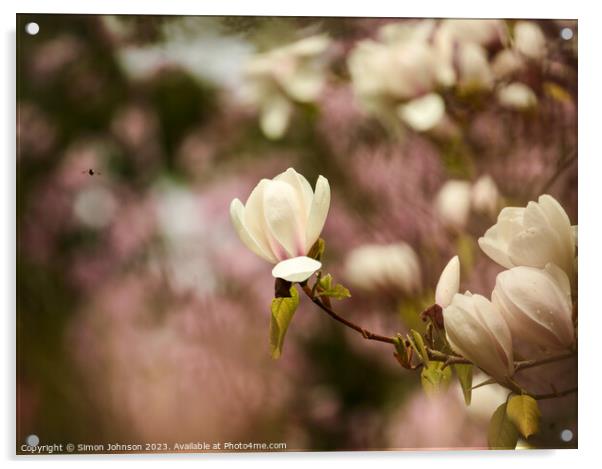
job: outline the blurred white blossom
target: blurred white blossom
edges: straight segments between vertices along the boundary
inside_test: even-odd
[[[408,294],[419,292],[421,285],[421,269],[418,257],[414,250],[406,243],[400,242],[395,244],[384,245],[366,244],[352,250],[348,256],[345,265],[345,273],[350,282],[354,285],[367,290],[373,290],[381,288],[395,288]]]
[[[494,216],[497,212],[500,196],[496,183],[490,175],[483,175],[472,185],[471,194],[472,206],[475,211]]]
[[[470,213],[471,201],[471,185],[468,181],[456,180],[449,180],[442,186],[437,195],[435,201],[435,211],[445,225],[457,229],[461,229],[466,225]]]
[[[499,103],[506,108],[522,110],[533,108],[537,103],[537,97],[531,88],[524,84],[519,82],[514,82],[500,88],[497,92],[497,98]]]
[[[514,43],[516,50],[528,58],[535,60],[541,60],[545,57],[546,51],[546,39],[544,34],[540,27],[536,23],[529,21],[518,21],[514,27]]]
[[[260,108],[260,121],[261,129],[268,138],[279,139],[286,131],[293,111],[295,102],[306,103],[315,101],[321,92],[325,82],[326,72],[326,62],[324,54],[330,45],[330,40],[324,34],[308,37],[291,44],[258,54],[250,58],[245,67],[245,75],[247,79],[245,86],[246,99]]]

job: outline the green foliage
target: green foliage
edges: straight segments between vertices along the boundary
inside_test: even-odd
[[[321,261],[325,248],[325,242],[322,238],[318,238],[318,239],[313,245],[310,250],[308,254],[308,257]]]
[[[509,401],[507,407],[507,413],[509,418],[514,424],[523,436],[527,438],[539,431],[539,422],[541,414],[537,401],[532,397],[524,394],[513,396]]]
[[[452,372],[450,367],[441,362],[429,361],[431,362],[426,363],[421,372],[421,381],[423,389],[427,395],[431,396],[448,387],[452,376]]]
[[[473,370],[473,366],[469,364],[452,364],[453,369],[457,376],[461,386],[463,393],[466,405],[470,405],[471,401],[472,388]]]
[[[281,356],[284,339],[286,332],[299,303],[299,295],[295,287],[290,288],[291,297],[275,298],[272,300],[271,311],[270,338],[271,354],[272,358],[277,359]]]
[[[504,403],[497,408],[490,421],[487,434],[488,444],[491,449],[515,449],[519,434],[516,427],[507,414],[507,403]]]
[[[317,295],[321,297],[328,297],[336,299],[341,299],[350,298],[351,296],[350,292],[347,288],[340,284],[333,285],[333,280],[332,275],[328,274],[320,278],[318,285],[318,291]]]
[[[412,347],[419,358],[423,361],[425,365],[429,365],[429,358],[424,342],[422,335],[415,330],[411,330],[407,337]]]

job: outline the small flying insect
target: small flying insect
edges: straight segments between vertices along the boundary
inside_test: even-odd
[[[90,168],[87,170],[82,171],[82,174],[87,174],[90,176],[101,175],[102,173],[98,171],[91,168]]]

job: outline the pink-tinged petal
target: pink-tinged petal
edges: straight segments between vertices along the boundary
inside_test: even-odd
[[[459,292],[460,272],[460,264],[458,256],[454,256],[448,263],[442,272],[436,287],[435,298],[436,304],[444,308],[450,304],[454,295]]]
[[[319,175],[316,185],[311,207],[307,221],[305,236],[305,252],[307,253],[311,247],[319,237],[325,223],[329,208],[331,196],[329,182],[325,177]]]
[[[305,256],[301,256],[282,261],[275,266],[272,271],[272,275],[276,278],[281,278],[290,282],[301,282],[306,280],[318,270],[320,269],[322,264],[318,261]]]
[[[273,180],[285,182],[289,184],[293,187],[298,198],[301,206],[303,209],[303,215],[302,219],[306,220],[308,218],[313,198],[313,191],[310,184],[305,177],[298,173],[292,168],[288,168],[286,171],[276,176]]]
[[[231,202],[230,209],[230,215],[232,223],[240,239],[252,252],[271,263],[276,263],[277,261],[272,252],[264,250],[249,231],[245,225],[244,218],[245,208],[239,199],[235,199]]]
[[[305,234],[301,224],[302,208],[299,199],[293,187],[288,183],[281,181],[268,181],[263,194],[264,203],[265,217],[270,234],[286,251],[289,257],[294,257],[305,254]]]
[[[262,250],[266,252],[270,252],[276,260],[281,260],[287,257],[284,249],[273,238],[270,234],[267,226],[264,208],[264,193],[267,186],[271,181],[267,179],[262,179],[259,183],[253,190],[249,196],[245,205],[244,220],[245,225]]]

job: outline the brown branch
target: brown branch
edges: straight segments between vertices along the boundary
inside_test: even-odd
[[[570,358],[575,356],[575,351],[567,351],[560,354],[547,357],[541,359],[537,359],[521,361],[515,362],[515,370],[518,371],[554,362],[559,361]]]
[[[318,297],[312,296],[312,291],[307,285],[303,285],[303,290],[310,299],[315,304],[324,311],[332,318],[350,328],[360,333],[365,339],[377,341],[391,344],[395,344],[394,338],[374,333],[338,315],[332,308],[328,306]]]
[[[570,394],[575,393],[579,390],[576,386],[563,391],[557,392],[559,391],[555,391],[551,393],[543,394],[528,394],[532,397],[537,400],[543,400],[547,399],[558,398],[566,396]]]

